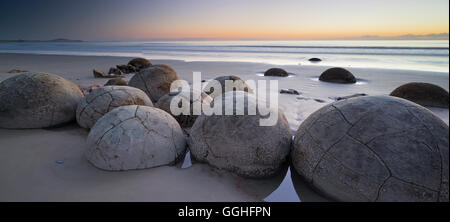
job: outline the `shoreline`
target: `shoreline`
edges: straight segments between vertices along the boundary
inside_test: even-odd
[[[256,180],[241,178],[226,172],[218,170],[205,164],[195,163],[185,168],[183,162],[170,166],[123,172],[109,172],[100,170],[91,165],[84,157],[86,143],[87,131],[73,123],[61,127],[49,129],[17,130],[0,129],[0,177],[4,178],[0,186],[0,201],[264,201],[327,201],[304,183],[298,176],[287,170],[270,179]],[[448,90],[450,76],[420,71],[361,68],[349,68],[358,79],[365,80],[360,84],[346,85],[320,82],[313,79],[329,67],[322,66],[278,66],[295,75],[290,78],[264,77],[259,73],[275,66],[266,63],[228,62],[186,62],[178,60],[151,60],[154,64],[163,63],[170,65],[177,71],[179,78],[192,83],[192,71],[202,71],[202,79],[210,79],[224,75],[236,75],[245,80],[278,80],[278,91],[282,89],[295,89],[302,93],[298,96],[282,94],[278,94],[279,108],[283,110],[293,133],[297,130],[300,124],[312,113],[323,106],[333,102],[335,96],[346,96],[358,93],[365,93],[369,95],[386,95],[399,86],[408,82],[418,81],[434,83]],[[99,56],[71,56],[0,53],[0,81],[15,75],[7,72],[16,68],[33,72],[47,72],[59,75],[83,87],[99,84],[103,85],[108,79],[95,79],[91,71],[95,68],[105,70],[119,64],[125,64],[133,57]],[[429,108],[448,125],[449,121],[449,109]],[[132,75],[126,75],[126,80],[131,79]],[[296,197],[287,200],[285,196]]]

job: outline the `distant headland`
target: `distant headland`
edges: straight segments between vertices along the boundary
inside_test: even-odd
[[[82,40],[74,40],[62,38],[56,38],[58,39],[46,40],[21,40],[23,39],[15,40],[0,40],[0,42],[8,42],[12,43],[29,42],[61,42],[85,42]]]

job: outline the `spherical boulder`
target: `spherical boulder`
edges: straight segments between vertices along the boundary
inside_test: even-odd
[[[178,79],[176,72],[163,67],[156,66],[152,66],[137,73],[131,78],[128,84],[131,86],[138,88],[144,91],[155,104],[161,97],[170,92],[171,84]]]
[[[271,115],[274,115],[277,119],[276,123],[271,126],[260,126],[260,119],[267,119],[257,110],[255,115],[248,114],[251,106],[256,107],[257,102],[264,102],[256,98],[252,95],[241,91],[223,93],[223,95],[215,99],[213,103],[222,102],[224,108],[228,102],[235,100],[245,100],[244,107],[239,108],[233,107],[233,115],[204,115],[199,116],[191,129],[188,141],[192,156],[198,161],[208,163],[215,167],[233,172],[245,177],[258,178],[267,177],[275,175],[285,161],[290,151],[292,136],[289,126],[284,114],[281,110],[272,110]],[[238,115],[239,110],[245,112],[245,115]]]
[[[352,73],[347,70],[343,68],[335,67],[336,68],[331,68],[322,73],[320,77],[319,76],[319,80],[327,82],[338,83],[356,83],[356,79]]]
[[[111,79],[106,82],[105,85],[106,86],[115,86],[113,85],[120,86],[126,86],[128,85],[127,81],[120,77],[112,79]]]
[[[253,89],[249,86],[248,86],[246,82],[239,77],[237,76],[232,75],[230,76],[221,76],[214,79],[216,81],[212,81],[207,84],[203,89],[204,92],[213,98],[217,97],[228,91],[242,91],[250,93],[253,93]],[[227,89],[226,84],[228,81],[232,84],[229,88],[228,87]],[[214,91],[214,88],[221,88],[221,92],[217,91]]]
[[[154,107],[132,105],[117,108],[100,118],[91,130],[87,140],[88,146],[85,157],[95,166],[103,170],[116,171],[142,169],[174,164],[183,156],[186,150],[186,141],[185,136],[181,128],[174,118],[167,113]]]
[[[75,120],[76,109],[79,102],[83,97],[83,93],[77,85],[63,78],[53,74],[45,73],[30,73],[20,74],[5,80],[0,83],[0,128],[20,129],[29,128],[43,128],[55,126]]]
[[[156,64],[152,66],[168,69],[166,70],[169,70],[171,72],[172,72],[176,73],[175,69],[174,69],[170,66],[166,64]]]
[[[293,165],[298,173],[321,192],[338,201],[449,201],[449,195],[449,157],[449,128],[444,122],[428,110],[404,99],[387,96],[367,96],[348,99],[333,103],[322,108],[314,113],[304,121],[296,132],[291,155]]]
[[[444,108],[449,108],[449,92],[439,86],[433,84],[416,82],[411,82],[413,83],[408,83],[401,86],[396,89],[389,95],[402,98],[414,102],[423,106],[437,107]]]
[[[132,105],[153,106],[153,104],[146,94],[141,90],[136,88],[125,86],[103,86],[105,87],[98,88],[94,90],[88,95],[82,99],[77,108],[76,113],[76,118],[79,125],[84,128],[89,129],[104,115],[114,109],[123,106]]]
[[[204,104],[210,104],[213,99],[204,92],[200,92],[193,90],[185,91],[181,91],[171,92],[161,97],[155,105],[156,107],[161,109],[167,112],[172,115],[183,128],[192,127],[192,126],[197,118],[202,112],[201,106]],[[176,102],[179,101],[176,105],[180,108],[185,105],[189,106],[189,114],[185,114],[181,113],[182,114],[176,115],[171,109],[171,105],[172,101]]]
[[[264,73],[264,76],[273,76],[286,77],[290,75],[283,69],[279,68],[278,68],[272,68],[268,70]]]
[[[136,68],[136,71],[139,71],[147,68],[152,66],[151,62],[148,60],[144,58],[136,58],[129,61],[128,65],[130,65]]]

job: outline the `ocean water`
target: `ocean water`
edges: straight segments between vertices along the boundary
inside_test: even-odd
[[[415,70],[439,72],[449,72],[449,40],[431,40],[403,41],[399,40],[373,41],[346,41],[147,41],[95,42],[78,42],[70,43],[44,42],[34,43],[30,42],[14,43],[0,43],[0,52],[44,54],[75,55],[122,56],[144,57],[151,59],[171,59],[189,61],[220,61],[268,63],[282,65],[317,65],[351,67],[381,68]],[[319,63],[312,63],[307,60],[315,56],[324,60]]]

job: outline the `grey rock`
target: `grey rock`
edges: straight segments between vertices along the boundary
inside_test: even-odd
[[[124,74],[120,69],[112,67],[112,69],[111,67],[108,73],[110,75],[123,76]]]
[[[161,109],[169,113],[175,118],[182,128],[191,127],[199,115],[196,115],[196,113],[202,114],[201,106],[198,110],[197,107],[194,103],[206,104],[210,104],[213,99],[204,92],[198,92],[191,89],[190,91],[172,92],[161,97],[155,105],[156,107]],[[177,99],[174,102],[179,101],[177,105],[180,107],[183,105],[180,103],[188,103],[190,112],[186,116],[186,114],[175,115],[171,110],[171,104],[173,99]]]
[[[248,86],[246,82],[239,77],[237,76],[232,75],[230,76],[221,76],[214,79],[215,80],[221,85],[219,86],[214,84],[218,83],[216,82],[210,82],[204,87],[203,91],[214,99],[214,98],[219,96],[226,92],[231,91],[232,90],[231,89],[226,89],[226,82],[228,81],[232,82],[232,84],[237,87],[232,89],[234,91],[242,91],[250,93],[253,93],[253,88],[252,90],[250,86]],[[214,92],[214,88],[221,88],[221,93],[217,92]]]
[[[120,77],[112,79],[111,79],[106,82],[105,85],[106,86],[116,85],[117,86],[126,86],[128,85],[127,81]]]
[[[144,91],[155,104],[161,97],[170,92],[171,84],[175,81],[179,79],[176,73],[166,68],[156,66],[154,67],[152,66],[137,73],[132,77],[128,84],[130,86],[138,88]]]
[[[94,69],[93,72],[94,77],[97,78],[105,78],[107,75],[104,71],[96,69]]]
[[[291,131],[288,123],[282,111],[279,110],[277,123],[273,126],[260,126],[259,122],[262,117],[259,111],[254,115],[202,115],[198,117],[190,131],[190,136],[188,140],[191,153],[193,158],[198,161],[208,163],[215,167],[233,172],[245,177],[258,178],[271,176],[277,173],[289,154],[292,137]],[[214,103],[219,101],[225,104],[225,100],[241,98],[246,100],[244,112],[247,113],[249,105],[257,100],[248,100],[248,98],[254,96],[241,91],[230,91],[215,99]],[[232,110],[236,114],[236,107]]]
[[[336,83],[356,83],[356,79],[352,73],[347,70],[343,68],[335,67],[336,68],[331,68],[322,73],[318,80],[322,81]]]
[[[131,65],[116,65],[117,69],[121,70],[122,72],[126,74],[133,73],[137,72],[137,71],[136,67],[135,67]]]
[[[100,169],[112,171],[120,171],[151,168],[166,165],[170,165],[176,163],[186,153],[186,138],[181,128],[174,118],[167,113],[159,109],[151,107],[131,105],[117,108],[100,118],[91,130],[87,140],[88,147],[85,155],[89,162]]]
[[[348,99],[333,103],[322,108],[312,114],[304,121],[296,132],[291,155],[292,161],[296,171],[317,189],[335,200],[344,201],[448,201],[448,182],[449,178],[448,163],[448,152],[449,128],[444,122],[428,110],[407,100],[386,96],[365,96]]]
[[[136,71],[140,71],[147,68],[152,66],[151,62],[148,60],[144,58],[136,58],[129,61],[128,65],[130,65],[136,68]]]
[[[7,79],[0,83],[0,128],[22,129],[25,128],[42,128],[55,126],[69,122],[74,120],[77,105],[82,98],[83,94],[79,87],[75,84],[63,78],[53,74],[45,73],[24,73]]]
[[[405,84],[395,89],[390,95],[393,96],[402,98],[414,102],[423,106],[437,107],[444,108],[449,108],[449,92],[439,86],[433,84],[416,82]]]
[[[297,90],[293,89],[286,89],[288,90],[283,89],[281,91],[280,89],[280,94],[287,94],[296,95],[300,95],[300,94]]]
[[[264,73],[264,76],[271,76],[286,77],[290,75],[284,70],[280,68],[272,68],[268,70]]]
[[[141,90],[136,88],[125,86],[103,86],[105,87],[98,88],[94,90],[88,95],[81,100],[77,108],[76,113],[76,118],[79,125],[84,128],[89,129],[104,115],[114,109],[123,106],[132,105],[153,106],[153,104],[146,94]]]
[[[336,97],[330,97],[330,98],[335,100],[337,101],[353,98],[363,96],[367,96],[367,94],[363,93],[357,93],[359,94],[348,95],[350,96]]]
[[[319,58],[311,58],[307,61],[314,62],[320,62],[323,61]]]

